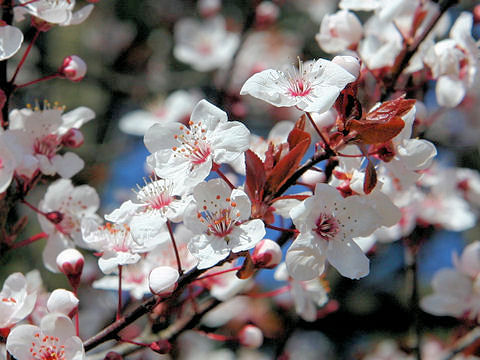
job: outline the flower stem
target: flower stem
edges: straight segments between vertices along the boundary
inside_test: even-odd
[[[16,84],[15,89],[26,87],[40,82],[49,80],[60,77],[62,75],[58,73],[56,73],[31,81],[23,84],[17,85]]]
[[[44,232],[37,234],[30,237],[26,239],[19,242],[14,243],[11,248],[12,249],[17,249],[28,245],[39,240],[44,238],[48,238],[48,234]]]
[[[122,265],[118,265],[118,273],[119,271],[118,278],[119,276],[118,285],[118,302],[116,318],[117,322],[120,319],[122,311]]]
[[[298,230],[289,228],[285,228],[279,227],[269,224],[265,224],[265,227],[270,228],[270,229],[279,231],[284,232],[298,233]]]
[[[172,229],[171,224],[169,220],[167,220],[167,226],[170,236],[174,249],[177,265],[178,271],[181,276],[183,273],[181,262],[178,250],[174,236]]]
[[[219,167],[218,165],[213,168],[216,173],[227,183],[232,190],[236,188],[235,187],[226,176],[220,169],[220,165]]]
[[[309,112],[306,112],[306,114],[309,119],[311,124],[324,143],[325,145],[329,147],[329,142],[327,141],[327,137],[329,137],[321,131],[316,124],[311,115]]]
[[[284,286],[274,290],[262,293],[256,293],[247,295],[253,298],[268,298],[276,296],[284,293],[290,290],[291,289],[291,285],[287,285],[285,286]]]
[[[208,278],[224,274],[229,272],[241,270],[242,266],[237,266],[232,268],[205,275],[198,278],[195,280],[198,281],[203,280]]]
[[[196,332],[212,340],[218,341],[222,341],[222,342],[226,341],[230,341],[235,339],[234,337],[218,334],[203,332],[205,331],[196,330]]]
[[[28,55],[37,39],[40,33],[40,29],[39,31],[38,28],[32,40],[29,44],[20,61],[18,65],[10,82],[11,83],[13,84],[17,76],[19,71],[23,65]]]

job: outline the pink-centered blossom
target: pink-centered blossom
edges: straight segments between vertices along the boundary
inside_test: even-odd
[[[189,250],[199,261],[198,268],[202,269],[210,267],[227,257],[231,251],[235,253],[248,250],[254,247],[265,235],[264,223],[260,219],[249,220],[251,209],[251,203],[247,195],[242,190],[236,189],[232,190],[221,178],[198,184],[193,191],[194,200],[187,209],[185,215],[185,225],[197,235],[192,238],[188,245]]]
[[[267,102],[275,106],[282,107],[295,106],[301,110],[311,112],[317,112],[321,113],[327,111],[334,103],[340,93],[347,84],[355,80],[354,76],[340,66],[324,59],[320,59],[306,64],[299,60],[299,64],[298,68],[292,66],[288,71],[282,71],[270,69],[259,72],[248,79],[243,86],[240,92],[241,96],[247,94]]]
[[[229,63],[239,44],[239,35],[226,30],[225,20],[221,16],[217,16],[211,19],[207,19],[202,22],[193,19],[187,18],[181,20],[176,23],[174,31],[175,44],[173,52],[175,57],[179,60],[192,66],[195,70],[204,72],[228,66]]]
[[[242,124],[235,121],[228,121],[226,113],[203,99],[195,106],[188,126],[176,122],[172,123],[156,124],[149,129],[145,136],[145,145],[152,154],[147,158],[147,162],[159,177],[167,179],[172,179],[178,182],[184,182],[186,186],[193,186],[204,180],[211,171],[213,164],[229,163],[233,161],[248,149],[250,131]]]
[[[96,214],[100,205],[100,199],[95,189],[87,185],[73,186],[71,180],[67,179],[59,179],[51,184],[48,188],[43,199],[39,204],[39,208],[43,213],[58,212],[60,221],[56,224],[54,224],[39,213],[38,220],[43,231],[47,233],[49,237],[45,248],[43,252],[43,260],[46,267],[51,271],[57,272],[57,256],[64,250],[75,246],[80,246],[84,245],[82,238],[81,227],[82,219],[89,219],[97,224],[101,224],[101,218]]]
[[[19,174],[30,178],[37,170],[46,175],[53,175],[57,173],[64,178],[70,178],[84,167],[84,162],[79,156],[71,152],[61,154],[57,153],[65,145],[63,136],[69,136],[69,130],[78,128],[95,117],[94,111],[86,107],[80,107],[67,113],[63,114],[64,108],[56,105],[51,106],[46,102],[46,108],[41,110],[37,107],[33,108],[16,109],[10,112],[9,117],[10,125],[9,129],[15,137],[16,146],[22,157],[22,161],[15,171]]]
[[[322,184],[316,184],[315,194],[304,201],[291,210],[290,215],[297,229],[300,233],[290,247],[286,255],[286,263],[289,274],[296,280],[310,280],[321,274],[327,261],[339,271],[341,275],[354,279],[366,276],[369,272],[369,260],[352,238],[370,235],[378,226],[377,221],[378,213],[371,207],[365,204],[355,196],[343,198],[337,190],[330,185]]]

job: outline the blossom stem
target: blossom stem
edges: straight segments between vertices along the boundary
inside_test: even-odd
[[[322,140],[326,146],[329,146],[329,142],[327,140],[328,135],[324,134],[318,127],[309,112],[306,112],[306,114],[315,130]]]
[[[62,75],[58,73],[56,73],[31,81],[23,84],[17,85],[16,84],[15,89],[26,87],[40,82],[49,80],[60,77]]]
[[[48,234],[44,232],[37,234],[30,237],[26,239],[19,242],[14,243],[11,248],[13,249],[17,249],[28,245],[39,240],[44,238],[48,238]]]
[[[23,65],[28,55],[37,39],[40,33],[40,30],[37,29],[36,33],[35,33],[33,38],[29,44],[22,57],[17,67],[11,80],[10,81],[11,84],[13,84],[17,76],[19,71]]]
[[[222,341],[222,342],[226,341],[230,341],[235,339],[235,337],[218,334],[203,332],[205,331],[196,330],[196,332],[212,340],[217,341]]]
[[[127,343],[143,347],[149,347],[150,345],[151,344],[142,343],[127,339],[120,338],[119,341],[125,343]]]
[[[213,168],[216,173],[227,183],[232,190],[236,188],[235,187],[226,176],[220,169],[220,167],[218,165]]]
[[[298,230],[289,228],[285,228],[279,227],[269,224],[265,224],[265,227],[270,228],[270,229],[279,231],[284,232],[298,233]]]
[[[284,293],[290,290],[291,288],[291,284],[284,286],[274,290],[262,293],[257,293],[249,294],[248,296],[255,298],[268,298],[276,296]]]
[[[167,226],[170,236],[174,249],[177,265],[178,271],[180,275],[184,273],[183,272],[180,258],[178,250],[174,236],[170,221],[168,219],[167,224]]]
[[[75,318],[75,324],[76,336],[80,337],[79,336],[79,317],[78,306],[74,316]],[[73,290],[74,295],[78,298],[78,289],[76,286]]]
[[[118,285],[118,302],[116,318],[117,322],[120,319],[122,311],[122,265],[118,265],[118,278],[119,276]]]
[[[37,213],[47,218],[48,219],[47,213],[44,212],[39,209],[32,204],[27,201],[24,199],[23,199],[20,201],[32,210]]]
[[[232,268],[220,271],[213,273],[208,274],[200,277],[195,280],[198,281],[202,280],[227,273],[229,272],[241,270],[242,266],[237,266]]]

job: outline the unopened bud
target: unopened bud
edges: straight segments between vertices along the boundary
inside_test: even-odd
[[[202,17],[212,17],[214,16],[220,11],[221,7],[221,0],[199,0],[197,4],[197,7],[199,12]]]
[[[61,68],[59,69],[59,73],[66,78],[72,81],[76,82],[82,80],[86,74],[87,70],[87,66],[85,62],[79,57],[75,55],[71,55],[66,57],[63,61]]]
[[[172,347],[170,342],[167,340],[158,340],[158,341],[151,343],[149,347],[150,347],[150,349],[160,354],[167,354],[170,352]]]
[[[67,290],[63,289],[55,289],[51,294],[48,299],[47,304],[47,308],[49,312],[58,312],[69,316],[74,313],[77,308],[79,301],[77,297],[71,292]]]
[[[112,351],[110,351],[105,355],[104,360],[121,360],[124,358],[119,353]]]
[[[350,73],[357,79],[360,73],[360,66],[361,68],[360,62],[356,57],[350,56],[335,56],[332,60],[332,62],[342,67]]]
[[[476,5],[474,8],[473,12],[474,18],[474,23],[476,24],[480,23],[480,5]]]
[[[149,280],[149,287],[151,292],[156,295],[161,295],[165,296],[168,295],[174,291],[177,285],[177,281],[179,277],[179,274],[177,270],[171,267],[167,266],[160,266],[155,268],[150,272],[148,280]]]
[[[257,26],[266,27],[272,25],[277,19],[280,13],[279,9],[277,5],[270,1],[262,1],[256,8],[256,20]]]
[[[66,147],[73,148],[77,148],[84,144],[84,138],[83,134],[79,129],[73,128],[69,130],[68,131],[68,132],[63,135],[61,140],[62,144]]]
[[[304,183],[314,187],[318,183],[322,183],[326,181],[326,178],[325,173],[319,171],[313,170],[308,170],[301,176],[300,180]]]
[[[252,260],[256,267],[263,268],[268,268],[270,269],[275,267],[281,262],[282,258],[282,251],[280,246],[275,242],[269,239],[264,239],[258,243],[255,248],[252,255]]]
[[[47,219],[54,224],[59,224],[63,219],[63,215],[61,212],[57,211],[52,211],[48,213],[47,212],[46,217]]]
[[[68,276],[73,275],[81,275],[83,268],[85,262],[84,257],[78,250],[72,248],[70,249],[65,249],[57,256],[56,261],[58,269],[63,273]]]
[[[240,344],[246,347],[253,348],[259,348],[263,343],[263,334],[261,330],[257,327],[253,325],[246,325],[241,330],[238,335],[238,340]]]

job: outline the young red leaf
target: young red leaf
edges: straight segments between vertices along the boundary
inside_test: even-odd
[[[247,150],[245,154],[246,170],[246,179],[245,190],[247,194],[251,200],[263,200],[263,193],[266,181],[266,176],[263,162],[253,151]]]
[[[310,138],[303,140],[283,157],[279,161],[272,170],[267,179],[266,186],[266,193],[270,194],[274,194],[288,179],[297,169],[300,163],[310,144]]]
[[[398,98],[398,99],[387,101],[374,110],[368,113],[364,119],[358,120],[352,120],[348,130],[357,132],[355,139],[359,140],[365,144],[379,144],[389,141],[401,132],[405,124],[401,117],[411,110],[415,103],[415,100],[411,99],[407,100],[402,97]]]
[[[301,142],[306,139],[308,139],[309,144],[311,140],[311,137],[309,133],[300,129],[295,127],[296,128],[293,128],[289,134],[288,139],[288,143],[290,151],[291,150],[297,145]]]

